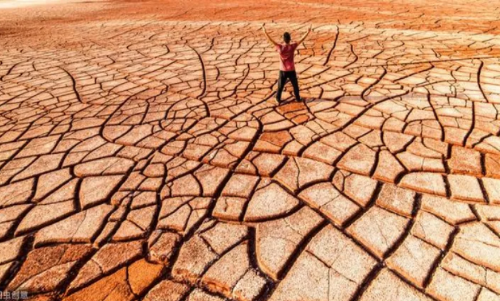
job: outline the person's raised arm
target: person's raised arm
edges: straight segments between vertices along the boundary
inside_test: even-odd
[[[264,25],[262,28],[265,35],[268,41],[275,46],[279,45],[278,44],[278,43],[273,40],[269,35],[267,32],[266,28],[265,27]]]
[[[297,43],[299,45],[303,43],[311,31],[311,25],[310,25],[307,31],[301,38]]]

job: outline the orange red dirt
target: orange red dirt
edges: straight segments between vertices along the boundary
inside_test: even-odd
[[[32,300],[305,301],[362,300],[402,300],[477,301],[500,300],[500,6],[494,1],[455,1],[444,4],[433,1],[200,1],[24,1],[0,3],[0,272],[0,292],[27,292]],[[279,57],[260,31],[263,23],[277,41],[285,30],[297,38],[312,24],[312,34],[298,49],[296,63],[303,102],[295,102],[289,86],[279,104],[274,101]]]

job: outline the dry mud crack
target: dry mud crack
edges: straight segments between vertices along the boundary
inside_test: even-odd
[[[73,2],[2,10],[0,62],[0,291],[28,291],[31,300],[52,300],[285,301],[400,300],[479,301],[500,300],[500,28],[500,8],[492,1],[458,1],[438,8],[432,1],[298,1],[285,8],[280,1],[193,1]],[[264,23],[276,38],[287,29],[295,38],[312,23],[313,32],[296,57],[303,103],[294,102],[288,86],[281,104],[274,103],[278,63],[276,54],[259,31]]]

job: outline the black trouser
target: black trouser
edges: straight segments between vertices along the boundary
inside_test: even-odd
[[[293,86],[295,99],[298,101],[300,101],[299,87],[298,84],[297,76],[295,71],[280,71],[279,73],[278,86],[278,90],[276,96],[277,101],[280,102],[281,98],[282,92],[287,81],[289,79]]]

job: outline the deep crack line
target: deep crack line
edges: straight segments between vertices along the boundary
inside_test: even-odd
[[[201,92],[200,93],[197,97],[198,98],[200,98],[204,96],[206,92],[207,84],[206,74],[205,65],[203,60],[199,52],[189,45],[186,45],[190,48],[195,52],[198,57],[199,60],[202,68],[203,83],[203,87]]]
[[[335,50],[339,35],[340,35],[340,30],[338,26],[339,25],[336,25],[337,33],[336,33],[334,41],[332,46],[326,58],[324,64],[323,62],[323,66],[326,66],[329,61],[332,54],[334,50]]]
[[[484,63],[481,59],[480,61],[480,65],[478,69],[477,76],[477,81],[480,92],[481,90],[482,95],[486,101],[486,102],[490,103],[489,99],[488,98],[485,93],[481,83],[481,78],[482,70],[484,66]]]
[[[83,104],[85,102],[83,102],[81,97],[76,87],[76,82],[74,78],[65,68],[62,67],[58,67],[62,70],[68,75],[72,82],[72,88],[79,102]]]

